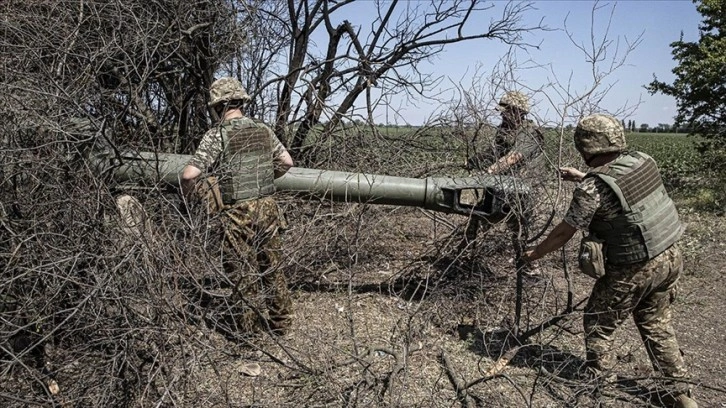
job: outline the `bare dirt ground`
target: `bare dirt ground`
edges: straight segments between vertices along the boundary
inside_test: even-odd
[[[516,316],[516,278],[512,247],[505,225],[499,224],[480,236],[476,244],[460,256],[456,249],[466,218],[410,208],[314,203],[302,204],[293,200],[286,202],[291,228],[285,233],[286,267],[293,292],[295,314],[291,330],[283,336],[263,334],[250,338],[229,336],[198,320],[174,317],[167,326],[144,326],[133,330],[149,334],[136,344],[108,342],[108,356],[127,366],[116,370],[113,377],[98,375],[92,369],[103,357],[91,344],[81,358],[65,349],[62,343],[46,347],[46,368],[52,371],[60,391],[55,393],[42,372],[18,365],[0,382],[0,397],[11,406],[50,406],[69,407],[102,406],[105,397],[115,406],[154,407],[631,407],[658,407],[655,396],[660,388],[632,320],[616,333],[615,350],[619,359],[618,378],[598,387],[580,374],[585,358],[582,328],[582,310],[594,281],[574,268],[577,238],[561,252],[550,254],[539,263],[543,278],[524,282],[519,320]],[[726,287],[720,281],[726,262],[726,223],[723,215],[691,211],[684,205],[680,211],[688,230],[680,244],[687,260],[675,307],[675,325],[689,371],[694,395],[702,407],[726,407],[725,355],[726,344],[724,302]],[[151,301],[186,304],[172,287],[167,294]],[[108,381],[130,382],[120,397]],[[35,381],[20,376],[29,373],[36,375]]]
[[[452,223],[461,223],[461,218],[434,216],[417,209],[367,208],[343,219],[351,224],[341,228],[326,248],[307,248],[302,244],[316,234],[315,226],[300,222],[288,231],[288,245],[302,252],[289,255],[291,269],[302,275],[294,277],[295,321],[289,333],[282,337],[263,336],[246,344],[229,342],[216,332],[200,327],[198,336],[217,337],[220,345],[212,350],[191,350],[206,357],[193,359],[209,363],[186,368],[195,390],[185,396],[192,401],[204,396],[210,406],[266,406],[511,407],[657,407],[651,396],[658,386],[637,332],[631,320],[617,333],[616,350],[619,358],[618,379],[599,390],[578,375],[584,356],[580,313],[593,281],[573,268],[574,243],[565,250],[567,273],[572,276],[570,292],[560,254],[549,255],[540,265],[545,279],[525,284],[522,318],[518,328],[514,328],[515,282],[510,248],[501,229],[494,229],[473,259],[455,259],[440,250]],[[675,308],[675,324],[685,359],[690,368],[694,394],[702,407],[726,407],[726,381],[723,376],[726,344],[724,302],[726,287],[720,279],[726,265],[725,218],[684,211],[682,215],[689,228],[682,242],[687,262]],[[569,292],[575,309],[556,324],[530,336],[525,344],[517,344],[506,335],[517,329],[524,333],[566,310]],[[330,254],[330,261],[311,272],[293,262],[316,250]],[[175,402],[184,406],[184,396],[177,396]]]
[[[723,391],[726,387],[726,356],[724,352],[726,348],[726,314],[724,310],[726,295],[726,289],[722,281],[726,265],[726,221],[723,216],[712,216],[693,213],[683,215],[688,224],[687,234],[682,243],[687,255],[685,269],[676,306],[676,325],[679,335],[679,340],[694,381],[698,383],[694,392],[703,407],[726,407],[726,395]]]

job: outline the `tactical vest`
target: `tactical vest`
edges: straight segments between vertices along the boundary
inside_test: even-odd
[[[499,159],[505,155],[514,147],[516,135],[517,130],[511,129],[504,129],[500,127],[497,131],[493,142],[494,154],[495,159]]]
[[[220,130],[223,146],[223,151],[219,169],[220,185],[222,192],[222,199],[225,204],[232,204],[238,201],[252,199],[273,193],[275,189],[273,182],[274,176],[272,153],[272,142],[268,128],[247,118],[229,120],[223,124]]]
[[[617,195],[623,210],[614,220],[602,220],[595,217],[590,224],[590,231],[604,241],[607,263],[617,265],[638,263],[652,259],[666,250],[678,240],[682,233],[682,228],[675,205],[667,194],[655,161],[648,155],[638,152],[623,154],[607,165],[591,170],[586,177],[596,176],[605,182]]]
[[[544,141],[544,136],[540,129],[530,120],[525,120],[516,127],[506,128],[500,125],[495,135],[493,144],[495,159],[503,157],[511,151],[515,147],[516,141],[520,133],[528,133],[530,137],[534,137],[541,145]]]

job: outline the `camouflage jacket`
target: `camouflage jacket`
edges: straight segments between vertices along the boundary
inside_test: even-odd
[[[203,137],[196,151],[189,164],[194,166],[202,170],[208,170],[218,163],[224,148],[223,145],[222,135],[220,131],[220,127],[222,123],[207,131]],[[273,148],[273,160],[277,160],[286,150],[274,133],[269,127],[265,126],[269,131],[270,136]],[[251,118],[243,118],[246,120],[253,121]]]
[[[517,152],[521,154],[523,158],[509,171],[517,171],[528,165],[538,157],[539,157],[544,150],[544,136],[541,130],[535,126],[532,121],[527,121],[517,126],[513,126],[502,123],[497,129],[493,139],[491,141],[490,145],[470,159],[467,164],[470,169],[476,169],[483,170],[501,158],[512,152]]]

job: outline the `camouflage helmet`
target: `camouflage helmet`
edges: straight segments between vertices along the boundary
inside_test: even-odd
[[[215,106],[221,103],[224,103],[235,100],[248,101],[251,99],[242,85],[241,82],[236,79],[230,77],[226,77],[214,81],[210,87],[210,99],[209,106]]]
[[[620,121],[610,115],[600,114],[594,114],[585,117],[579,121],[576,127],[574,135],[575,146],[580,153],[587,153],[593,155],[605,153],[618,152],[625,150],[626,144],[624,133],[624,129]]]
[[[498,105],[497,110],[503,110],[508,107],[512,107],[518,109],[524,113],[529,113],[530,109],[528,97],[522,93],[517,91],[509,91],[504,94],[500,100]]]

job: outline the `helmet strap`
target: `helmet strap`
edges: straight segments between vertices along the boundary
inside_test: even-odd
[[[594,167],[592,163],[597,157],[599,155],[590,155],[589,157],[585,159],[585,163],[590,167]]]
[[[519,109],[512,107],[506,107],[507,110],[502,112],[502,119],[506,126],[510,126],[515,128],[522,124],[526,122],[526,113]]]
[[[242,109],[244,105],[244,101],[242,100],[232,100],[227,103],[227,108],[228,110],[235,109]]]
[[[220,121],[224,120],[224,117],[227,111],[227,104],[225,103],[214,106],[214,112],[216,116],[216,121]]]
[[[592,155],[589,158],[585,159],[585,163],[590,167],[598,167],[606,164],[618,157],[622,153],[618,152],[609,152],[605,153],[601,153]]]
[[[210,110],[210,115],[212,118],[213,122],[219,122],[221,119],[220,115],[217,109],[217,106],[212,106],[212,108]]]

